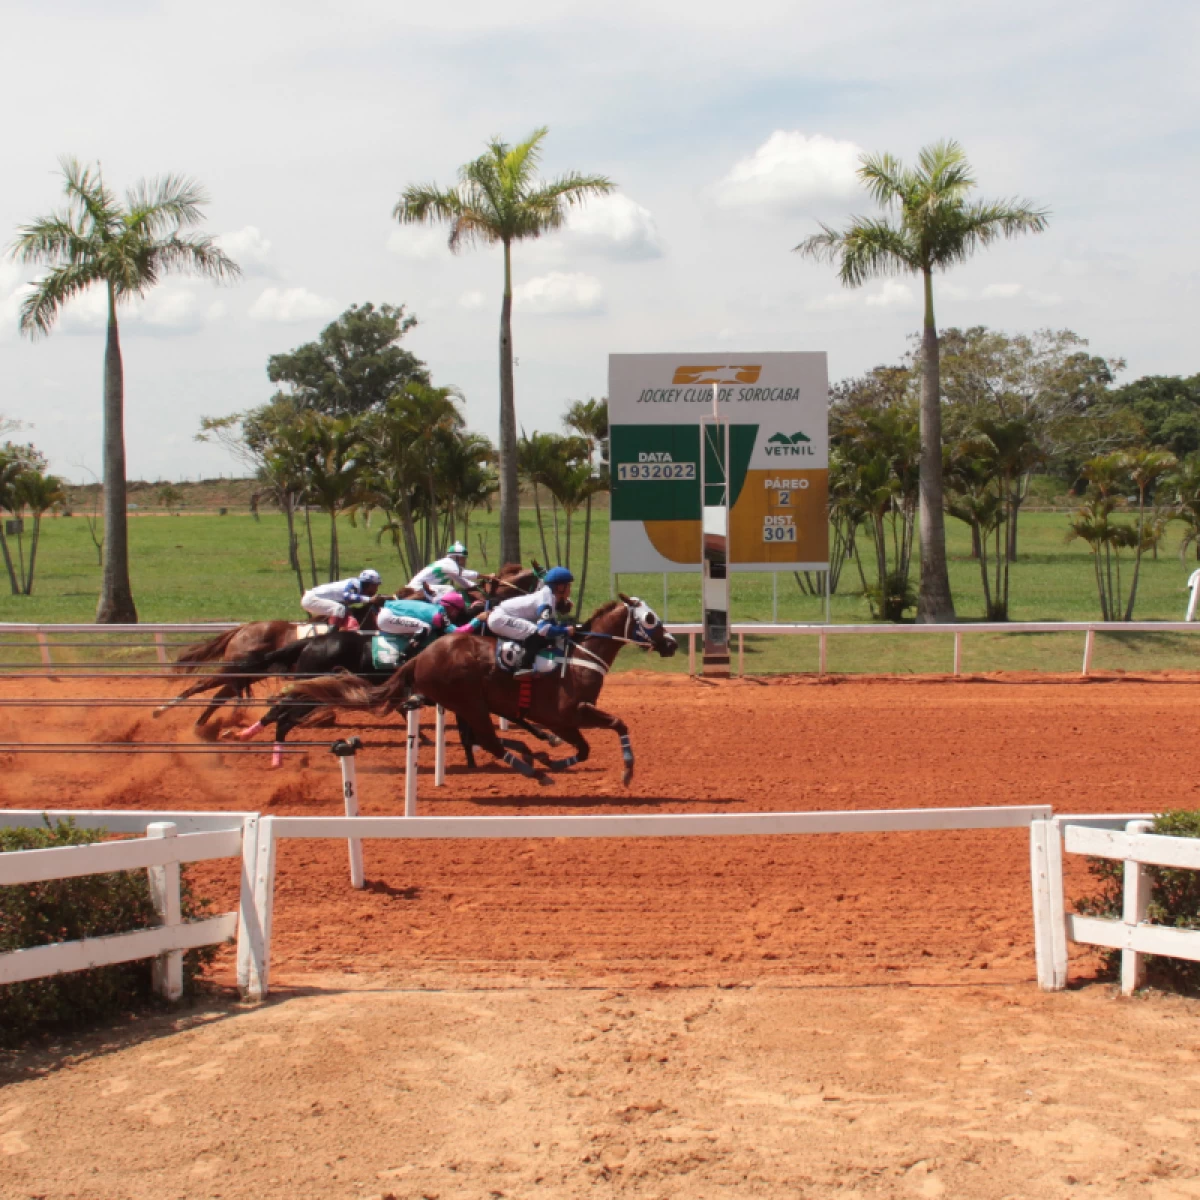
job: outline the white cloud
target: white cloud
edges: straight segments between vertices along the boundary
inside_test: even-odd
[[[895,280],[885,280],[878,292],[865,295],[865,302],[867,306],[885,308],[912,308],[916,306],[916,294],[911,285]]]
[[[604,303],[603,286],[597,278],[581,273],[552,272],[532,279],[514,289],[514,304],[519,310],[542,315],[591,315],[603,311]]]
[[[216,239],[218,246],[239,265],[246,276],[256,276],[275,277],[276,273],[271,256],[272,244],[262,234],[256,226],[249,225],[237,230],[221,234]]]
[[[885,280],[877,291],[867,292],[847,288],[808,302],[806,306],[806,311],[842,311],[862,304],[869,307],[892,309],[910,309],[917,306],[917,297],[912,285],[896,280]]]
[[[485,305],[487,298],[483,292],[479,290],[471,290],[460,296],[458,302],[459,306],[468,310],[476,310],[481,308]]]
[[[387,240],[387,250],[406,260],[424,262],[433,261],[448,255],[448,235],[445,230],[420,226],[404,225],[393,230]]]
[[[662,242],[654,216],[649,210],[622,194],[610,194],[590,201],[581,208],[572,210],[566,226],[569,241],[578,249],[625,261],[638,261],[662,257],[663,251]]]
[[[857,173],[862,149],[853,142],[836,140],[820,134],[807,135],[801,132],[777,130],[750,156],[739,161],[715,187],[715,199],[721,207],[762,209],[782,215],[814,212],[823,206],[842,206],[859,192]]]
[[[284,288],[266,287],[248,311],[252,320],[264,322],[289,323],[332,315],[335,307],[332,301],[317,295],[302,287]]]
[[[1021,283],[998,283],[985,286],[980,294],[983,299],[993,299],[1010,300],[1019,298],[1031,306],[1039,308],[1056,307],[1063,303],[1063,297],[1057,293],[1040,291],[1035,289],[1026,289]]]

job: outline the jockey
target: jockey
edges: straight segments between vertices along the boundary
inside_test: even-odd
[[[528,595],[520,595],[502,602],[487,615],[487,627],[495,636],[522,642],[526,652],[520,668],[524,670],[532,667],[538,651],[549,645],[552,639],[572,634],[574,622],[560,623],[559,616],[567,614],[573,574],[566,568],[558,566],[547,571],[538,590]]]
[[[358,622],[348,613],[350,608],[376,603],[376,593],[382,581],[379,573],[369,568],[363,570],[358,577],[319,585],[305,592],[300,601],[302,608],[314,618],[328,620],[331,629],[358,629]]]
[[[447,632],[455,630],[457,623],[465,619],[465,605],[461,596],[456,592],[446,592],[434,603],[413,599],[389,600],[384,603],[377,619],[377,626],[381,634],[405,639],[404,660],[412,657],[428,642]]]
[[[461,591],[471,590],[478,585],[479,573],[466,568],[467,549],[461,542],[455,542],[448,549],[445,556],[421,570],[409,581],[407,588],[418,591],[435,600],[442,593],[454,590]]]

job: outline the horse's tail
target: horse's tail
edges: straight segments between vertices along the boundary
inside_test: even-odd
[[[295,667],[297,661],[309,642],[305,640],[299,640],[288,643],[280,649],[253,654],[226,664],[210,681],[215,684],[231,678],[244,690],[248,691],[252,684],[278,672],[278,668],[285,667],[285,673]]]
[[[338,673],[298,680],[287,685],[280,694],[280,699],[292,702],[308,702],[320,705],[367,708],[372,704],[371,687],[359,678],[347,672],[339,671]]]
[[[369,705],[374,712],[381,714],[393,711],[413,693],[417,659],[415,656],[397,670],[385,683],[377,687],[366,688]]]
[[[220,634],[213,638],[186,647],[179,654],[171,669],[173,673],[194,673],[205,663],[221,659],[228,645],[241,627]]]

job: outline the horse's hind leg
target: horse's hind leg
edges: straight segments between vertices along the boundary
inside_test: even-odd
[[[553,748],[562,744],[563,739],[553,732],[523,718],[518,718],[509,722],[524,730],[539,740],[544,741]]]
[[[580,728],[603,728],[613,730],[619,736],[624,764],[622,783],[627,787],[633,776],[635,762],[627,725],[622,719],[606,712],[589,703],[580,703],[576,710]]]
[[[557,759],[545,760],[549,770],[560,772],[587,761],[590,756],[590,746],[579,730],[563,730],[561,740],[566,741],[575,749],[576,753],[563,759]]]
[[[521,774],[545,784],[552,782],[548,775],[508,747],[496,734],[489,711],[482,703],[468,708],[466,717],[472,734],[477,745]],[[511,743],[519,749],[521,755],[528,754],[527,749],[518,743]],[[461,721],[463,716],[456,711],[456,717]]]
[[[474,738],[470,726],[464,718],[456,716],[456,726],[465,756],[468,768],[474,770],[477,766],[474,753]]]

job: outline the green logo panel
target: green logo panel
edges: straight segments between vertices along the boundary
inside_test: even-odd
[[[699,520],[701,516],[700,476],[700,431],[697,425],[614,425],[610,427],[611,495],[611,516],[613,520],[666,521],[675,520]]]

